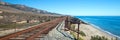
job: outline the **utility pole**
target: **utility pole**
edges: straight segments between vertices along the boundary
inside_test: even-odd
[[[74,18],[70,20],[70,23],[73,24],[78,24],[77,35],[76,33],[77,37],[75,40],[78,40],[79,38],[79,33],[80,29],[79,31],[81,21],[79,20],[80,19]]]

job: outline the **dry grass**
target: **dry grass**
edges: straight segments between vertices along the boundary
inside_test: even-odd
[[[77,33],[76,32],[70,31],[70,33],[76,40],[77,38]],[[83,38],[81,37],[79,37],[78,40],[83,40]]]

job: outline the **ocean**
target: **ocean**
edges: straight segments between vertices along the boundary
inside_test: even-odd
[[[120,38],[120,16],[74,16],[85,22],[95,26],[96,28],[100,29],[100,30],[112,35],[113,35]]]

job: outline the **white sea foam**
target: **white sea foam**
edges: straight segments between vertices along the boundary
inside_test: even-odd
[[[98,26],[97,26],[93,24],[89,24],[91,25],[95,28],[97,29],[110,35],[116,37],[120,39],[120,37],[109,32],[105,30],[104,30]]]

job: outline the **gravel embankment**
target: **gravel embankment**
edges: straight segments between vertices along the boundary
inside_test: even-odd
[[[43,40],[74,40],[71,38],[73,38],[68,32],[63,30],[64,28],[64,24],[65,26],[64,22],[64,21],[59,24],[52,30],[45,36],[42,38],[40,39]]]

